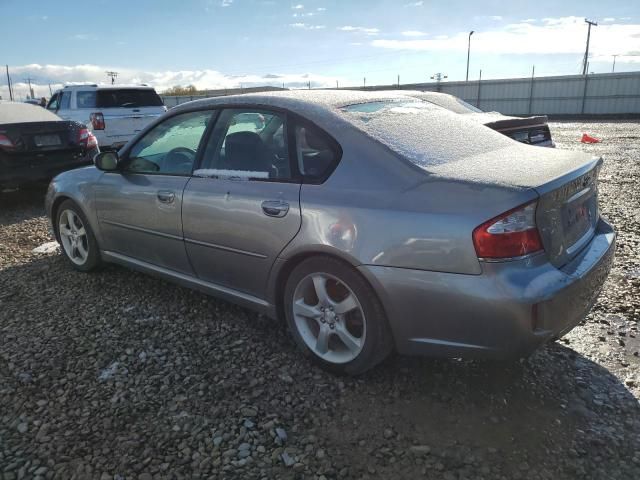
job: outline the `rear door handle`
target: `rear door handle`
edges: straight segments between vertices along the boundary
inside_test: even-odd
[[[173,203],[175,199],[175,193],[171,191],[162,190],[157,192],[157,197],[160,202],[165,203]]]
[[[289,208],[289,204],[283,201],[279,200],[270,200],[264,201],[261,205],[263,211],[265,215],[273,217],[284,217],[288,212]]]

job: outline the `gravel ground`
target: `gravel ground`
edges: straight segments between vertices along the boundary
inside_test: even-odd
[[[600,299],[586,321],[562,340],[515,364],[394,357],[368,374],[357,379],[331,376],[308,363],[295,349],[282,324],[221,301],[112,265],[97,274],[75,274],[57,252],[34,253],[32,249],[52,240],[42,208],[42,192],[16,192],[0,196],[0,479],[45,478],[149,479],[166,478],[233,478],[558,479],[640,479],[640,331],[640,159],[640,123],[564,123],[551,126],[560,147],[583,150],[606,156],[600,183],[601,208],[619,231],[617,259]],[[577,141],[584,130],[605,140],[599,145],[582,145]]]

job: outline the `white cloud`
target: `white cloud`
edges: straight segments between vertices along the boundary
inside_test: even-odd
[[[111,83],[104,71],[113,70],[120,72],[116,84],[149,84],[161,92],[175,85],[194,85],[199,89],[211,89],[238,88],[241,83],[244,87],[253,86],[282,86],[283,81],[288,88],[305,88],[310,80],[312,87],[330,87],[335,85],[336,78],[308,73],[292,74],[273,74],[258,75],[254,74],[234,75],[227,75],[214,70],[154,71],[147,71],[100,65],[46,65],[32,64],[10,68],[16,100],[27,97],[28,85],[21,80],[28,76],[36,79],[32,84],[36,97],[50,96],[48,82],[54,91],[66,84],[96,83],[106,85]],[[4,100],[9,99],[7,86],[3,84],[0,88],[0,94]],[[342,84],[343,78],[337,78]]]
[[[536,19],[530,18],[526,19],[520,21],[523,23],[532,23],[536,22]]]
[[[295,10],[300,10],[304,9],[304,5],[300,4],[296,4],[298,5],[293,5],[291,8]]]
[[[409,30],[411,31],[404,31],[400,33],[404,36],[411,37],[419,37],[427,35],[427,33],[419,31]]]
[[[313,12],[302,12],[300,13],[293,13],[293,15],[291,15],[295,18],[310,17],[311,17],[317,14]]]
[[[607,17],[603,19],[602,22],[605,22],[610,23],[615,21],[617,19],[613,17]]]
[[[494,30],[475,32],[473,39],[473,50],[477,52],[499,54],[582,54],[584,50],[584,43],[586,36],[586,26],[582,17],[544,18],[541,24],[533,24],[526,22],[508,24]],[[636,36],[640,30],[640,24],[607,24],[592,28],[590,49],[592,58],[605,57],[616,53],[623,54],[640,49],[640,36]],[[467,51],[468,32],[460,32],[446,39],[437,38],[431,39],[375,39],[370,44],[378,48],[441,51]]]
[[[234,1],[235,0],[222,0],[220,5],[222,6],[220,7],[228,7],[232,5]]]
[[[419,1],[408,3],[403,6],[407,7],[419,7],[423,6],[423,0],[419,0]]]
[[[495,15],[488,17],[493,20],[499,21],[503,19],[503,17],[499,15]]]
[[[292,27],[300,29],[309,30],[319,30],[324,29],[327,27],[324,25],[313,25],[302,23],[298,22],[300,23],[292,23],[288,25]]]
[[[338,27],[338,30],[351,32],[362,33],[366,34],[367,35],[378,35],[380,29],[376,28],[371,28],[355,26],[348,25],[346,26]]]
[[[319,12],[323,12],[327,10],[325,7],[318,7],[316,10]]]

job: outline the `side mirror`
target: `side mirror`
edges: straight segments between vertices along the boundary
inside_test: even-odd
[[[104,171],[113,171],[117,170],[118,166],[119,158],[118,153],[114,151],[106,151],[98,154],[94,157],[94,163],[97,168]]]

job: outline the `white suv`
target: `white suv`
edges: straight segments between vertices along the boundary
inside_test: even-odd
[[[100,86],[93,84],[84,85],[67,86],[57,91],[51,98],[47,106],[48,110],[52,111],[65,120],[75,120],[88,126],[96,137],[101,149],[115,149],[119,148],[131,139],[151,121],[161,115],[167,110],[160,98],[153,88],[145,85],[139,86]]]

